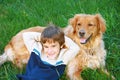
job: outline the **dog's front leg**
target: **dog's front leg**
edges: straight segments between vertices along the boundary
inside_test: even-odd
[[[74,60],[70,61],[67,67],[67,75],[69,79],[70,80],[83,80],[81,76],[82,68],[80,70],[80,67],[76,59],[72,59]]]

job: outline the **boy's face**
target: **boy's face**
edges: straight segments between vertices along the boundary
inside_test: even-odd
[[[54,42],[47,42],[43,44],[43,50],[45,54],[46,54],[49,59],[56,59],[58,57],[60,50],[60,44],[56,41]]]

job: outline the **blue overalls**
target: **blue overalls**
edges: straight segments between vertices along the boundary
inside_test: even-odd
[[[55,66],[50,64],[46,64],[41,60],[40,55],[39,57],[36,53],[35,55],[35,52],[32,52],[30,58],[26,67],[26,71],[24,75],[18,74],[17,76],[18,80],[59,80],[60,77],[64,72],[66,65],[62,64]]]

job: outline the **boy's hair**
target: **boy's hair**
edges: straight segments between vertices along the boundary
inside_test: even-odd
[[[64,32],[59,28],[53,25],[51,25],[49,26],[43,30],[43,32],[41,34],[41,43],[43,43],[43,44],[47,42],[51,42],[49,43],[53,42],[58,41],[60,45],[60,46],[64,44],[65,43]]]

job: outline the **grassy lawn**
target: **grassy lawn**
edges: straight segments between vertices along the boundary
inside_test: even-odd
[[[99,13],[105,18],[107,26],[107,30],[104,36],[105,45],[106,51],[107,49],[106,67],[110,73],[116,77],[116,80],[120,80],[120,7],[119,9],[120,1],[118,0],[0,0],[0,54],[2,54],[4,50],[5,45],[9,42],[12,37],[13,36],[21,30],[26,28],[39,25],[40,26],[45,26],[49,23],[51,22],[61,27],[63,27],[67,26],[69,18],[73,17],[76,14],[82,13],[89,14],[94,14]],[[10,62],[6,62],[6,63],[0,66],[0,80],[17,80],[16,75],[16,74],[20,73],[24,73],[25,69],[21,70],[19,69]],[[101,72],[97,70],[92,70],[88,69],[84,71],[83,70],[82,76],[84,79],[85,80],[111,80],[111,79]],[[67,80],[67,77],[66,79],[64,74],[61,79],[63,80]]]

